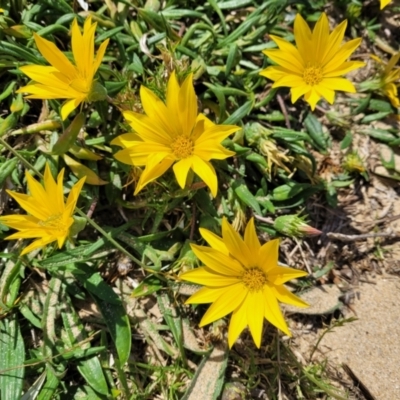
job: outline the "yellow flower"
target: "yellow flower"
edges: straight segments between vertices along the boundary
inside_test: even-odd
[[[362,62],[355,61],[351,62],[346,61],[361,43],[361,38],[354,39],[341,46],[348,20],[344,21],[329,34],[329,24],[326,14],[322,13],[312,32],[307,24],[299,13],[296,17],[294,23],[294,35],[297,47],[281,38],[271,35],[272,40],[278,45],[279,49],[265,50],[264,53],[278,65],[266,68],[260,74],[274,81],[273,88],[282,87],[290,87],[292,103],[296,102],[302,95],[314,111],[318,101],[323,97],[331,104],[334,102],[335,90],[345,91],[355,93],[355,88],[350,81],[339,76],[366,65]]]
[[[395,53],[391,58],[383,70],[381,74],[379,84],[380,88],[384,95],[388,97],[392,105],[396,108],[400,106],[400,102],[398,96],[398,89],[395,83],[400,81],[400,67],[394,68],[398,61],[400,57],[400,53]],[[372,58],[382,64],[384,62],[378,57],[371,54],[371,58]]]
[[[35,82],[19,89],[17,92],[22,93],[28,93],[27,98],[36,99],[68,99],[61,108],[61,116],[63,120],[84,101],[90,101],[99,85],[95,85],[94,76],[99,67],[104,56],[105,51],[108,44],[108,39],[102,43],[97,53],[96,57],[94,57],[94,36],[97,24],[92,22],[90,17],[86,19],[82,35],[76,19],[72,22],[72,40],[71,38],[72,49],[75,65],[71,63],[67,57],[57,48],[55,44],[34,33],[34,38],[39,51],[52,66],[31,65],[20,67],[20,70]]]
[[[140,93],[142,104],[146,115],[139,114],[131,111],[124,111],[124,115],[135,132],[122,135],[114,139],[111,143],[125,148],[114,155],[116,159],[126,164],[137,166],[146,166],[135,189],[135,195],[149,183],[158,178],[172,166],[177,181],[181,188],[185,187],[188,173],[191,169],[201,178],[210,189],[213,196],[216,196],[218,187],[217,176],[214,168],[210,162],[211,159],[224,159],[235,154],[221,146],[221,141],[240,128],[232,125],[216,125],[202,114],[198,114],[197,100],[194,90],[191,73],[180,86],[174,72],[170,76],[168,83],[165,103],[146,87],[141,86]]]
[[[381,10],[388,5],[391,1],[392,0],[380,0],[380,8]]]
[[[85,177],[78,181],[71,189],[66,202],[64,204],[63,185],[64,168],[62,169],[57,178],[57,183],[53,178],[48,164],[46,164],[43,186],[31,176],[30,172],[26,172],[26,177],[30,195],[14,192],[7,190],[7,193],[30,215],[9,215],[0,217],[0,222],[9,227],[19,231],[6,238],[7,240],[20,239],[40,238],[34,241],[21,252],[21,255],[26,254],[35,249],[40,248],[54,241],[58,241],[58,248],[62,247],[70,232],[70,229],[74,221],[72,217],[79,195],[85,180]]]
[[[201,327],[221,318],[232,312],[228,334],[228,342],[231,347],[245,327],[249,326],[255,344],[259,348],[261,344],[262,329],[264,318],[288,335],[290,335],[288,328],[277,301],[301,307],[309,306],[282,285],[291,279],[307,275],[306,272],[278,265],[278,259],[279,239],[273,240],[261,246],[256,233],[253,218],[249,222],[245,230],[244,241],[224,218],[222,225],[222,238],[205,229],[200,229],[201,234],[211,247],[200,246],[192,244],[192,250],[205,266],[182,274],[179,278],[204,286],[187,300],[188,304],[212,303],[200,322]]]

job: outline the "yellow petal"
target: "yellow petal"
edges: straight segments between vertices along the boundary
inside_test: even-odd
[[[41,37],[35,33],[33,33],[36,44],[40,52],[47,61],[54,67],[65,75],[71,80],[77,77],[77,72],[75,67],[71,63],[65,55],[59,50],[55,44]]]
[[[274,83],[272,87],[274,88],[279,87],[297,87],[307,85],[302,76],[295,75],[291,73],[281,77],[281,78]]]
[[[192,165],[192,157],[187,157],[189,158],[182,159],[173,165],[173,170],[178,183],[181,188],[184,189],[186,185],[187,176],[190,169]]]
[[[55,73],[59,70],[51,66],[26,65],[28,66],[23,66],[19,68],[22,72],[35,82],[43,84],[47,86],[53,86],[59,88],[64,89],[69,86],[69,80],[66,76],[64,79],[60,79]]]
[[[219,319],[227,315],[237,308],[242,302],[246,296],[248,292],[242,283],[238,283],[232,285],[225,288],[225,290],[219,297],[208,309],[204,315],[199,325],[201,327]]]
[[[295,18],[294,25],[294,33],[296,44],[299,50],[299,51],[303,58],[305,63],[310,60],[310,50],[312,33],[308,25],[301,15],[297,14]]]
[[[86,177],[82,177],[77,183],[76,182],[70,191],[66,203],[66,208],[70,208],[72,210],[70,214],[71,216],[74,210],[81,191],[86,179]]]
[[[230,322],[229,326],[228,335],[228,342],[230,349],[241,333],[247,326],[247,312],[246,297],[241,304],[233,311]]]
[[[93,64],[93,74],[95,74],[99,67],[104,57],[105,52],[109,42],[109,39],[106,39],[100,46],[97,52],[96,57]]]
[[[240,127],[232,125],[215,125],[210,128],[204,131],[202,135],[196,140],[195,145],[195,152],[197,147],[202,145],[202,143],[207,142],[213,140],[219,143],[229,136],[231,134],[239,130]]]
[[[196,120],[197,116],[197,98],[195,94],[193,83],[193,75],[192,73],[187,76],[180,89],[179,96],[179,110],[180,108],[179,116],[183,133],[187,135],[191,133],[195,125]]]
[[[64,120],[68,117],[70,113],[76,109],[82,102],[85,99],[81,97],[82,98],[78,98],[70,100],[64,103],[61,108],[61,116],[62,120]]]
[[[392,0],[380,0],[380,8],[381,10],[388,5],[391,1]]]
[[[134,151],[132,151],[132,148],[129,148],[119,151],[113,155],[115,159],[116,159],[121,162],[128,165],[141,166],[146,165],[149,155],[146,151],[146,153],[138,153]]]
[[[215,301],[226,291],[225,287],[219,288],[212,288],[204,287],[200,289],[189,298],[185,301],[185,304],[202,304],[211,303]]]
[[[335,95],[335,91],[322,84],[322,82],[316,86],[315,85],[315,89],[319,95],[323,97],[328,103],[332,104],[334,103]],[[337,90],[341,90],[339,89],[334,89]]]
[[[44,176],[44,189],[46,193],[46,198],[47,196],[46,202],[50,203],[51,210],[51,214],[56,214],[64,210],[65,208],[63,192],[63,185],[64,167],[60,172],[58,176],[58,185],[52,176],[49,164],[46,164]]]
[[[25,98],[34,99],[52,99],[71,98],[75,98],[81,96],[81,93],[77,92],[66,84],[63,88],[53,85],[31,84],[21,88],[16,92],[21,93],[27,93],[30,95]]]
[[[133,129],[138,133],[142,140],[146,140],[159,143],[167,146],[171,144],[172,138],[168,132],[163,130],[158,124],[157,126],[157,121],[152,119],[147,116],[130,111],[125,111],[123,114]]]
[[[247,311],[247,319],[250,331],[252,335],[254,341],[257,348],[260,348],[261,344],[262,332],[265,310],[265,301],[264,296],[262,291],[256,291],[252,292],[249,292],[246,299]]]
[[[293,87],[290,89],[291,93],[291,99],[292,103],[294,103],[303,95],[307,93],[311,90],[311,87],[308,85],[302,85],[304,86]]]
[[[215,159],[222,160],[235,155],[236,153],[232,151],[226,149],[221,145],[212,140],[209,141],[205,141],[200,144],[202,145],[196,145],[194,153],[201,158],[206,161],[210,161],[211,159]]]
[[[57,239],[54,237],[43,237],[45,238],[41,238],[31,243],[31,244],[24,248],[25,249],[21,252],[21,256],[27,254],[32,251],[36,249],[41,248],[45,246],[50,243],[54,242]]]
[[[316,63],[321,63],[324,54],[328,46],[329,38],[329,23],[326,14],[322,13],[314,28],[312,35],[312,40],[313,48],[309,50],[311,50],[313,54],[315,64]]]
[[[218,236],[212,232],[206,229],[202,228],[199,229],[201,235],[203,238],[213,249],[218,251],[226,255],[229,255],[229,252],[226,246],[221,237]]]
[[[238,261],[229,256],[214,249],[208,247],[191,244],[191,248],[196,256],[198,258],[211,270],[212,270],[217,274],[225,275],[229,277],[234,277],[238,280],[244,271],[242,267]]]
[[[320,87],[332,90],[338,90],[353,93],[357,92],[353,84],[348,80],[344,78],[324,78],[318,86],[318,90],[320,90]]]
[[[0,217],[0,222],[5,225],[13,229],[20,230],[25,229],[29,232],[38,228],[39,219],[33,216],[29,215],[20,215],[14,214],[16,215],[6,215]],[[37,235],[33,236],[34,237]]]
[[[307,275],[307,272],[287,267],[283,267],[277,266],[268,271],[268,281],[275,285],[281,285],[292,279],[303,277]]]
[[[328,61],[326,65],[324,65],[324,75],[333,72],[337,69],[341,67],[342,63],[344,63],[357,48],[361,44],[362,38],[358,38],[350,41],[344,44],[332,59]]]
[[[126,148],[128,148],[142,141],[141,139],[137,134],[133,133],[127,133],[118,136],[111,141],[110,144]]]
[[[281,38],[274,35],[270,35],[270,37],[278,46],[280,50],[288,55],[288,60],[291,61],[295,61],[294,65],[300,70],[304,69],[305,63],[299,51],[294,45],[287,41]]]
[[[280,50],[276,49],[272,49],[270,50],[265,50],[262,52],[266,55],[273,61],[279,65],[292,72],[293,73],[300,73],[303,71],[303,67],[300,62],[290,55],[288,55],[284,52]]]
[[[248,267],[252,267],[255,265],[251,265],[252,258],[253,258],[247,245],[240,236],[233,228],[224,217],[222,221],[222,236],[225,244],[229,251],[243,266]]]
[[[325,50],[323,58],[321,60],[321,64],[324,65],[335,56],[339,49],[344,37],[345,32],[347,25],[347,20],[344,20],[333,30],[329,36],[328,44]]]
[[[178,130],[179,124],[174,123],[174,119],[178,116],[172,116],[170,115],[166,106],[161,99],[160,99],[150,90],[144,86],[141,86],[140,91],[140,95],[143,108],[147,116],[151,119],[172,137],[172,136],[182,134],[181,129]]]
[[[312,110],[314,110],[316,105],[320,99],[321,97],[315,89],[315,87],[312,87],[311,90],[306,93],[305,92],[304,98],[310,105]]]
[[[289,330],[285,320],[280,309],[278,302],[271,288],[267,284],[264,288],[264,294],[265,318],[273,325],[285,333],[286,335],[291,336],[291,334]]]
[[[305,302],[297,296],[295,295],[283,286],[279,286],[271,285],[271,289],[275,296],[280,302],[298,307],[303,308],[309,307],[309,304]]]
[[[262,268],[264,272],[268,274],[270,270],[277,266],[279,251],[279,239],[275,239],[268,242],[263,245],[260,249],[258,255],[258,260],[257,265]]]
[[[258,256],[260,249],[261,251],[261,246],[257,235],[253,216],[248,223],[245,230],[244,237],[244,241],[248,248],[250,252],[251,257],[250,264],[254,266],[258,264]]]
[[[229,277],[225,275],[216,274],[215,272],[210,269],[206,267],[202,267],[191,271],[186,272],[180,275],[180,279],[183,280],[209,287],[216,287],[218,288],[227,286],[234,285],[240,282],[239,278],[233,277]]]
[[[200,177],[209,188],[213,197],[216,197],[218,188],[217,176],[214,167],[208,161],[202,160],[199,156],[193,155],[192,167],[193,171]]]
[[[352,61],[348,62],[344,62],[341,66],[329,73],[324,73],[324,78],[331,78],[340,76],[345,74],[356,69],[364,67],[366,64],[363,62],[355,61]]]
[[[286,69],[282,67],[273,65],[275,66],[270,66],[260,72],[260,76],[261,75],[273,81],[276,81],[280,79],[286,75],[287,74],[293,74],[293,72]]]
[[[164,154],[156,154],[149,155],[146,165],[145,169],[142,173],[134,193],[136,195],[149,183],[155,180],[166,172],[171,166],[174,162],[174,160],[165,156]]]

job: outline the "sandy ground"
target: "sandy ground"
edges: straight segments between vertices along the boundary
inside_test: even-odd
[[[336,328],[334,332],[326,334],[320,343],[314,357],[319,359],[328,358],[330,364],[335,366],[342,371],[341,363],[346,363],[358,378],[378,400],[400,400],[400,279],[394,275],[376,276],[374,283],[362,283],[358,291],[360,295],[353,305],[358,320]],[[301,335],[298,343],[302,353],[307,355],[324,330],[320,330],[317,334]],[[346,314],[346,318],[355,315],[351,312]]]

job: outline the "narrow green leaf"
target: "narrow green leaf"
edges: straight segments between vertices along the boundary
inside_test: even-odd
[[[54,398],[53,396],[60,383],[60,379],[56,376],[53,370],[53,369],[48,366],[47,369],[47,374],[46,381],[37,398],[37,400],[53,400]]]
[[[223,123],[223,124],[228,125],[233,125],[238,123],[246,116],[250,113],[254,106],[254,95],[251,95],[251,99],[249,100],[240,107],[226,119]]]
[[[56,155],[61,155],[67,152],[70,148],[75,142],[80,131],[85,121],[86,117],[84,113],[78,113],[74,119],[68,127],[59,138],[53,147],[51,154]]]
[[[258,215],[262,214],[259,204],[256,199],[249,190],[244,182],[236,182],[231,186],[233,186],[235,194],[237,195],[240,200],[244,202],[247,206],[251,207]]]
[[[103,281],[99,273],[93,273],[87,268],[82,268],[83,273],[75,276],[85,287],[90,293],[97,304],[109,329],[112,338],[115,344],[119,359],[122,366],[126,363],[130,355],[131,343],[131,329],[129,319],[126,313],[121,300],[117,294]]]
[[[206,356],[203,359],[198,367],[189,387],[181,400],[196,400],[200,399],[215,400],[219,398],[224,382],[224,377],[228,359],[229,352],[226,347],[226,343],[221,342]]]
[[[304,121],[304,124],[309,134],[312,139],[318,150],[326,151],[328,146],[327,139],[322,127],[322,125],[318,119],[310,112]]]
[[[20,398],[23,385],[25,354],[25,350],[24,343],[16,317],[16,313],[10,317],[0,320],[0,392],[2,400],[15,400]]]

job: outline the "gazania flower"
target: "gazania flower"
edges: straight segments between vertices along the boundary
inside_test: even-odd
[[[202,114],[198,114],[197,100],[192,81],[193,77],[191,73],[180,86],[178,82],[174,71],[170,77],[168,83],[165,103],[150,90],[141,85],[140,93],[142,104],[146,115],[139,114],[131,111],[124,111],[124,115],[135,132],[122,135],[114,139],[111,143],[125,148],[115,154],[115,158],[123,163],[138,166],[146,166],[136,187],[135,195],[149,183],[157,179],[173,165],[173,170],[178,183],[182,189],[185,185],[190,168],[201,178],[210,189],[213,196],[217,195],[217,177],[216,172],[209,160],[214,159],[224,159],[235,154],[221,146],[221,141],[240,128],[232,125],[216,125]]]
[[[201,327],[221,318],[232,312],[228,334],[228,340],[230,348],[247,325],[258,348],[261,344],[262,329],[264,318],[288,335],[290,335],[288,328],[277,301],[301,307],[309,306],[282,285],[291,279],[307,275],[305,272],[278,265],[278,258],[279,240],[273,240],[261,246],[256,233],[253,218],[247,225],[243,240],[225,218],[222,223],[222,238],[205,229],[200,229],[201,234],[211,247],[200,246],[192,244],[192,250],[205,266],[182,274],[179,278],[204,286],[187,300],[187,304],[212,303],[200,322]]]
[[[383,93],[385,95],[388,97],[392,105],[396,108],[400,106],[400,102],[398,96],[398,90],[397,86],[395,82],[399,83],[400,79],[400,67],[394,68],[400,57],[400,53],[395,53],[391,58],[381,73],[379,82],[377,85]],[[371,55],[372,58],[382,64],[384,63],[380,58],[373,55]]]
[[[380,8],[381,10],[388,5],[391,1],[392,0],[380,0]]]
[[[271,39],[278,45],[279,49],[265,50],[264,53],[278,65],[266,68],[260,74],[274,81],[273,88],[282,87],[290,87],[292,103],[296,102],[303,94],[313,110],[321,97],[325,98],[331,105],[334,101],[335,91],[338,90],[355,93],[355,88],[350,81],[339,76],[366,65],[362,62],[355,61],[351,62],[346,61],[361,43],[361,38],[352,40],[341,46],[348,20],[344,21],[330,33],[328,20],[326,14],[322,13],[312,32],[300,14],[296,16],[294,24],[294,34],[297,47],[283,39],[270,35]]]
[[[23,194],[7,190],[7,193],[30,215],[8,215],[0,217],[0,222],[9,227],[20,231],[5,238],[9,240],[39,238],[34,241],[21,252],[21,255],[26,254],[35,249],[40,248],[56,240],[60,249],[70,233],[70,229],[74,221],[72,216],[81,190],[85,180],[85,177],[78,181],[71,189],[66,202],[64,204],[63,185],[64,168],[62,169],[57,178],[57,183],[52,176],[49,167],[47,163],[45,170],[43,186],[31,176],[30,172],[26,172],[26,177],[30,195]]]
[[[27,98],[36,99],[65,99],[69,100],[61,107],[61,116],[63,120],[84,101],[92,101],[98,100],[99,92],[106,90],[94,81],[94,76],[99,67],[104,56],[105,51],[108,44],[108,39],[102,43],[97,53],[96,57],[94,57],[94,36],[97,24],[91,22],[91,18],[87,17],[84,27],[82,35],[76,19],[72,22],[72,49],[75,65],[71,63],[67,57],[57,48],[55,44],[34,33],[34,38],[39,51],[52,66],[31,65],[20,67],[20,70],[35,82],[19,89],[18,92],[23,93],[28,93]]]

